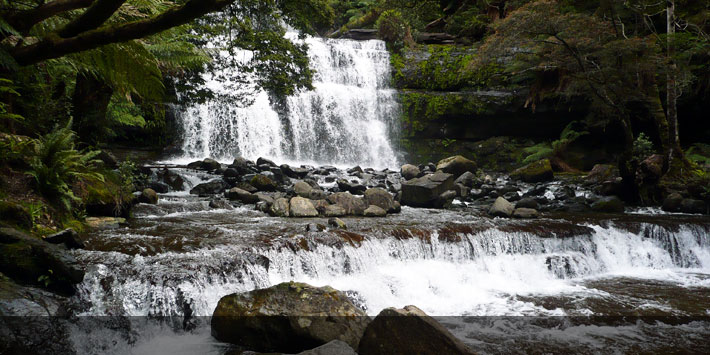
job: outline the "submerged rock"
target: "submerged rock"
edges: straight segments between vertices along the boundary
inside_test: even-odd
[[[367,327],[358,347],[358,353],[364,355],[418,354],[474,354],[462,342],[455,337],[443,326],[415,306],[407,306],[402,309],[388,308],[381,311],[377,316]]]
[[[334,340],[342,340],[354,349],[358,347],[360,339],[371,319],[351,302],[345,294],[327,286],[319,288],[305,284],[291,282],[249,292],[232,294],[221,298],[213,314],[211,326],[212,334],[217,340],[243,346],[253,351],[268,352],[298,352],[314,348]]]
[[[529,164],[512,172],[510,175],[511,178],[524,181],[525,182],[532,183],[550,181],[555,177],[549,159],[544,159],[539,161]]]
[[[475,162],[464,157],[459,155],[440,160],[436,166],[436,170],[440,170],[446,173],[450,173],[456,178],[467,172],[475,173],[477,166]]]
[[[293,197],[290,201],[290,217],[317,217],[319,214],[315,207],[309,199],[301,197]]]
[[[508,201],[502,197],[498,197],[488,211],[489,215],[496,217],[511,217],[514,211],[514,206]]]
[[[401,204],[416,207],[435,207],[436,202],[440,195],[445,192],[453,189],[453,183],[454,179],[452,174],[442,173],[435,173],[410,180],[402,184],[402,193]]]

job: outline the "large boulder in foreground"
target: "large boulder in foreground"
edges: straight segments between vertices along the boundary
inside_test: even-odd
[[[362,355],[418,354],[474,354],[461,341],[456,338],[443,326],[415,306],[407,306],[402,309],[389,308],[382,310],[374,320],[368,326],[359,344],[358,353]]]
[[[401,201],[402,205],[406,205],[416,207],[435,207],[437,200],[441,194],[449,190],[453,190],[454,175],[446,173],[438,172],[432,174],[410,180],[402,184],[402,194]]]
[[[388,213],[395,213],[397,209],[395,203],[393,196],[385,190],[381,188],[372,188],[365,191],[364,195],[366,202],[370,205],[378,206],[384,210]]]
[[[328,196],[327,201],[335,205],[342,207],[345,212],[345,215],[362,215],[368,206],[367,202],[363,198],[357,197],[348,192],[340,192]]]
[[[317,210],[309,199],[298,196],[294,197],[290,201],[290,213],[291,217],[317,217],[319,214]]]
[[[401,167],[401,168],[400,172],[402,176],[403,177],[407,180],[409,180],[415,178],[420,174],[420,170],[418,167],[411,164],[406,164]]]
[[[440,160],[437,164],[436,169],[448,173],[453,174],[455,178],[467,172],[475,173],[477,168],[477,167],[475,162],[464,157],[459,155]]]
[[[277,285],[269,288],[228,295],[221,298],[212,316],[211,328],[212,334],[217,340],[239,345],[258,352],[279,352],[294,353],[314,348],[335,340],[341,340],[354,349],[358,348],[359,342],[370,320],[366,313],[355,306],[343,293],[328,286],[318,288],[306,284],[290,282]]]
[[[551,164],[548,158],[529,164],[512,172],[509,176],[513,179],[520,180],[530,183],[544,182],[553,180],[554,176]]]
[[[498,197],[488,211],[489,215],[496,217],[510,217],[514,214],[515,206],[504,198],[502,197]]]

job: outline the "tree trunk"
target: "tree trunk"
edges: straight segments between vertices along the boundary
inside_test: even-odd
[[[669,128],[668,143],[670,149],[668,159],[671,160],[677,156],[682,156],[682,152],[679,139],[677,109],[677,66],[674,60],[675,50],[673,41],[675,33],[675,4],[673,0],[667,0],[667,57],[668,61],[667,80],[667,118]]]
[[[80,73],[77,74],[76,83],[73,99],[73,110],[74,128],[81,142],[92,145],[97,145],[103,137],[106,129],[106,115],[108,106],[113,93],[113,89],[102,81],[90,74]]]
[[[624,115],[620,120],[624,136],[624,150],[619,159],[619,170],[624,188],[624,196],[619,196],[623,199],[629,201],[637,201],[639,198],[639,188],[636,183],[636,177],[637,163],[633,158],[633,153],[634,135],[630,119]]]

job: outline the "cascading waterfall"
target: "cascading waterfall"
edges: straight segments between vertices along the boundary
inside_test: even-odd
[[[308,37],[305,41],[308,45],[310,64],[315,73],[313,91],[304,91],[287,98],[283,109],[278,109],[271,103],[268,93],[258,89],[251,97],[253,103],[245,107],[213,101],[187,108],[181,113],[183,134],[183,156],[176,160],[182,161],[211,157],[229,163],[236,155],[254,160],[259,157],[267,157],[281,162],[378,167],[397,167],[398,157],[391,143],[396,133],[399,106],[396,93],[389,85],[391,80],[389,54],[381,40],[359,41]],[[232,90],[208,76],[208,86],[217,90]],[[244,60],[249,60],[250,54],[244,51]],[[288,34],[294,40],[298,40],[295,34]]]

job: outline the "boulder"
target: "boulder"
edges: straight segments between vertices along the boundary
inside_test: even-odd
[[[380,207],[388,213],[394,213],[395,209],[395,202],[393,197],[390,193],[385,190],[381,188],[372,188],[365,191],[364,196],[365,200],[368,205],[374,205]]]
[[[624,203],[618,197],[614,196],[606,196],[608,197],[603,197],[596,201],[591,205],[591,209],[596,212],[607,213],[624,213]]]
[[[319,214],[315,207],[309,199],[301,197],[293,197],[290,201],[290,217],[317,217]]]
[[[333,217],[328,219],[328,225],[329,225],[338,229],[342,229],[347,230],[347,226],[346,223],[339,218],[335,217]]]
[[[457,195],[456,191],[452,190],[448,190],[443,193],[439,196],[435,202],[434,207],[439,208],[449,208]]]
[[[322,200],[327,198],[327,193],[324,191],[320,189],[313,188],[309,193],[307,197],[308,198],[312,200]]]
[[[459,155],[440,160],[437,164],[436,170],[440,170],[446,173],[452,174],[456,178],[467,172],[475,173],[477,167],[475,162],[464,157]]]
[[[354,196],[348,192],[340,192],[328,196],[327,200],[332,204],[337,205],[341,207],[345,210],[345,215],[362,215],[367,207],[367,204],[364,199]]]
[[[455,183],[454,186],[454,190],[456,194],[456,196],[463,198],[464,198],[468,197],[470,190],[470,188],[460,183]]]
[[[472,172],[468,171],[466,171],[457,178],[456,178],[454,182],[470,188],[474,187],[474,185],[476,181],[476,177]]]
[[[251,179],[250,184],[259,191],[276,191],[277,185],[273,180],[266,176],[262,174],[257,174]]]
[[[318,288],[306,284],[291,282],[249,292],[232,294],[221,298],[212,316],[211,325],[212,334],[217,340],[239,345],[254,351],[263,352],[277,352],[294,353],[314,348],[335,340],[343,341],[353,348],[358,348],[360,340],[370,320],[366,313],[354,305],[345,294],[327,286]]]
[[[329,205],[327,206],[326,206],[323,214],[327,217],[341,217],[346,215],[346,210],[342,207],[338,205]]]
[[[126,219],[119,217],[87,217],[85,220],[87,227],[94,229],[112,229],[119,228],[122,224],[126,223]]]
[[[232,210],[233,208],[230,203],[226,201],[221,199],[214,199],[209,202],[209,207],[211,208]]]
[[[157,181],[153,181],[149,182],[147,187],[153,190],[158,193],[168,193],[170,188],[169,185],[163,182]]]
[[[310,198],[309,197],[310,194],[313,189],[313,187],[307,183],[302,181],[298,181],[293,185],[293,189],[295,193],[299,196],[306,198]]]
[[[271,206],[274,202],[274,197],[266,193],[262,192],[258,192],[254,194],[258,199],[260,202],[264,202],[269,206]]]
[[[80,238],[77,232],[70,228],[62,231],[45,237],[44,240],[52,244],[61,244],[65,245],[68,249],[82,249],[85,247],[84,243]]]
[[[150,188],[147,188],[143,190],[138,198],[139,202],[143,203],[152,204],[157,204],[158,202],[158,196],[155,190],[154,190]]]
[[[298,355],[358,355],[348,344],[342,341],[338,340],[333,340],[324,345],[320,346],[316,348],[304,351],[297,354]]]
[[[387,212],[385,210],[378,206],[374,205],[370,205],[363,213],[364,216],[369,217],[382,217],[386,216]]]
[[[19,227],[29,229],[33,228],[33,220],[32,216],[28,210],[24,207],[18,203],[9,201],[0,201],[0,220],[8,222],[18,226]]]
[[[421,173],[420,169],[416,166],[410,164],[406,164],[401,167],[401,176],[407,180],[410,180],[417,177]]]
[[[290,213],[289,199],[284,198],[280,198],[275,200],[269,210],[269,214],[272,216],[281,217],[288,217]]]
[[[537,210],[529,208],[516,208],[513,213],[513,218],[527,219],[539,218],[539,213]]]
[[[539,209],[539,203],[534,199],[529,197],[525,197],[516,202],[515,206],[516,210],[518,208]]]
[[[194,187],[190,190],[190,194],[195,194],[201,196],[205,196],[218,194],[223,192],[230,186],[221,179],[217,179],[206,183],[199,184]]]
[[[636,177],[638,181],[649,182],[656,182],[662,177],[663,173],[664,157],[658,154],[655,154],[650,156],[644,160],[640,163],[637,172]]]
[[[341,191],[346,191],[356,195],[362,195],[367,189],[367,187],[358,183],[354,182],[351,182],[344,179],[338,179],[336,183],[337,183],[338,187]]]
[[[615,179],[618,175],[618,168],[612,165],[604,164],[596,164],[589,173],[584,180],[595,183],[600,183],[606,181]]]
[[[283,173],[290,178],[301,179],[305,178],[308,174],[309,170],[304,168],[291,167],[288,165],[284,164],[280,166],[280,167]]]
[[[101,161],[102,161],[104,166],[109,169],[117,169],[119,164],[117,158],[110,152],[105,150],[101,150],[99,154],[98,154],[96,158]]]
[[[199,168],[203,170],[211,171],[215,171],[221,167],[221,164],[215,160],[214,159],[206,158],[200,164]]]
[[[705,214],[708,210],[705,202],[701,200],[689,199],[684,199],[681,201],[680,210],[681,212],[691,214]]]
[[[268,159],[261,157],[259,157],[256,162],[256,165],[259,166],[263,165],[267,165],[271,167],[275,167],[279,166],[277,165],[272,161]]]
[[[241,182],[235,185],[237,186],[234,187],[237,187],[243,190],[251,193],[255,193],[259,191],[259,190],[250,184],[246,182]]]
[[[453,189],[453,184],[454,178],[452,174],[438,172],[418,178],[412,179],[402,184],[402,193],[401,204],[416,207],[434,207],[436,201],[442,193]]]
[[[407,306],[403,309],[387,308],[381,311],[377,316],[367,327],[359,344],[358,353],[364,355],[418,354],[474,354],[463,343],[454,336],[443,326],[415,306]]]
[[[260,200],[259,197],[253,194],[239,188],[235,187],[227,191],[226,197],[231,200],[237,200],[247,204],[255,204]]]
[[[223,176],[227,178],[237,178],[241,176],[241,174],[238,169],[232,167],[226,168],[223,173]]]
[[[514,211],[514,206],[508,201],[502,197],[498,197],[488,211],[489,215],[496,217],[511,217]]]
[[[510,175],[511,179],[521,180],[525,182],[532,183],[551,181],[554,177],[553,171],[549,159],[545,159],[529,164],[512,172]]]
[[[666,197],[661,208],[665,211],[670,212],[680,212],[681,206],[683,200],[683,196],[678,193],[672,193]]]

